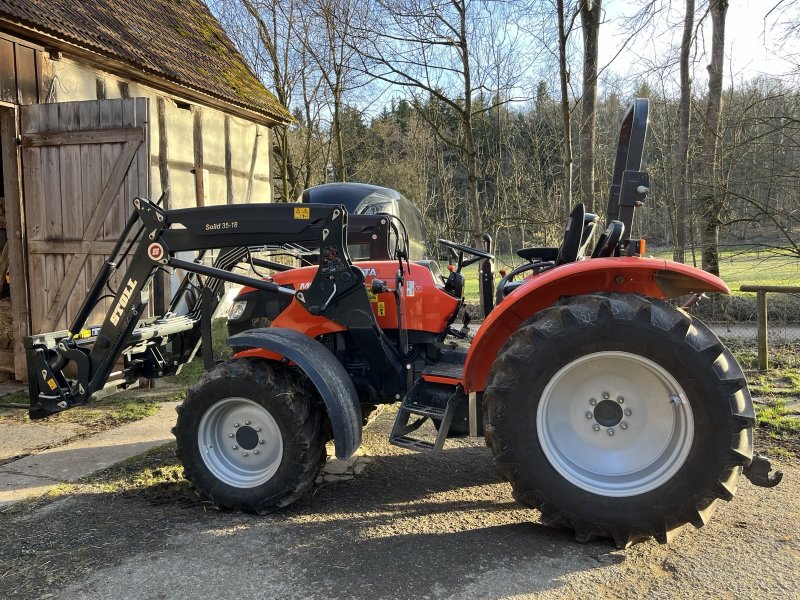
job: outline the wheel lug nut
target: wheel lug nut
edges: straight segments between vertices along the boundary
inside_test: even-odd
[[[598,401],[594,398],[591,398],[589,401],[590,405],[595,405],[597,402]]]
[[[618,396],[617,400],[619,404],[623,404],[624,402],[624,397],[622,396]]]
[[[238,423],[234,423],[234,427],[237,428],[241,425],[237,422]]]
[[[233,450],[237,450],[238,448],[238,446],[237,445],[233,445],[232,448]]]
[[[256,449],[252,452],[256,455],[258,455],[260,451],[257,449]]]
[[[632,412],[631,409],[625,409],[624,413],[625,413],[626,416],[631,416]]]
[[[628,426],[626,422],[625,423],[624,421],[620,423],[620,428],[624,430],[627,429]]]
[[[233,438],[234,436],[234,434],[233,433],[229,433],[228,436],[229,438]]]
[[[248,456],[248,452],[242,452],[242,456],[244,457]]]
[[[614,429],[613,428],[609,428],[608,430],[607,428],[607,433],[609,436],[613,436],[615,433]]]
[[[600,426],[598,424],[594,424],[596,425],[593,425],[593,430],[597,432],[598,431],[600,430]]]
[[[263,444],[262,445],[266,442],[263,440],[259,440],[259,444]]]
[[[250,425],[250,421],[248,420],[247,420],[243,423],[246,425]]]
[[[260,427],[256,427],[255,430],[256,432],[260,432],[261,430],[261,428]]]
[[[604,399],[608,399],[610,398],[610,394],[607,392],[603,392],[602,396]]]
[[[593,417],[593,413],[591,411],[587,411],[585,414],[585,416],[587,419],[591,419]]]

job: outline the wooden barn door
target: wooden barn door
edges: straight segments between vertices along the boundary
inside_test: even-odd
[[[67,330],[104,259],[111,251],[133,207],[132,202],[135,197],[149,195],[149,153],[148,134],[149,108],[147,99],[135,98],[46,104],[21,107],[21,131],[24,202],[27,246],[31,333]],[[111,299],[105,299],[97,305],[89,323],[100,323]],[[112,280],[112,288],[120,283]]]

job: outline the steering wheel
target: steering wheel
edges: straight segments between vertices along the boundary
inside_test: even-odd
[[[583,203],[578,203],[573,209],[569,216],[561,245],[559,249],[555,264],[559,265],[577,261],[579,255],[584,225],[586,211]]]
[[[458,251],[457,256],[458,262],[455,271],[460,272],[463,267],[468,266],[482,259],[494,260],[494,255],[477,249],[475,248],[443,239],[438,239],[437,242],[443,246],[450,248],[451,250]],[[464,253],[472,255],[474,258],[464,261],[463,258]]]
[[[494,260],[494,255],[468,246],[443,239],[437,239],[437,242],[443,246],[484,259]]]
[[[595,258],[608,257],[612,255],[616,249],[624,233],[625,227],[621,221],[616,220],[612,220],[609,224],[606,230],[600,237],[595,248],[592,253],[591,258]]]

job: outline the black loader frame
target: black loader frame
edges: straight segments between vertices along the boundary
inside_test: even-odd
[[[29,413],[32,420],[84,404],[114,376],[119,378],[116,385],[127,386],[143,378],[154,378],[174,374],[195,355],[202,342],[206,367],[211,366],[211,318],[221,299],[225,282],[249,286],[268,293],[292,295],[313,314],[323,314],[346,325],[366,348],[373,348],[370,367],[395,380],[402,368],[372,316],[361,270],[351,265],[346,243],[368,243],[376,256],[389,258],[389,234],[392,224],[384,215],[348,216],[343,207],[317,204],[257,204],[164,210],[150,200],[138,197],[121,237],[102,266],[69,330],[25,337],[30,399]],[[232,271],[241,263],[281,269],[280,264],[252,257],[252,251],[290,244],[306,249],[319,249],[319,269],[309,289],[299,291]],[[142,318],[148,303],[148,287],[156,272],[167,267],[182,269],[187,273],[172,298],[167,313],[161,316]],[[116,270],[133,248],[133,256],[102,325],[86,327],[86,322]],[[211,267],[201,263],[208,250],[220,250]],[[195,262],[178,259],[177,252],[198,251]],[[121,356],[124,360],[122,371],[112,373]]]

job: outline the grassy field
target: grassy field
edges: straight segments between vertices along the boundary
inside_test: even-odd
[[[800,286],[800,257],[778,256],[773,253],[748,247],[731,247],[721,249],[721,276],[735,295],[755,296],[756,295],[739,292],[740,285],[765,285]],[[479,302],[478,265],[472,265],[464,270],[466,285],[465,293],[467,302],[474,304]],[[497,257],[495,269],[510,269],[521,264],[524,261],[515,255],[501,255]],[[672,259],[672,249],[649,249],[649,255],[657,258]],[[692,264],[690,254],[686,264]],[[446,264],[442,262],[442,270],[446,270]],[[498,274],[495,281],[499,280]]]

